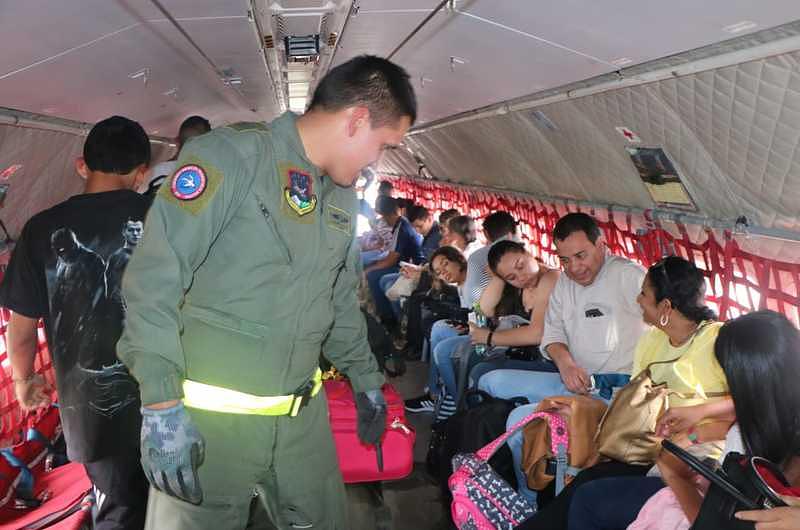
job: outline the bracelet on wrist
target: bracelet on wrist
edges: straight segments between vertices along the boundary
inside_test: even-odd
[[[692,445],[696,445],[700,443],[698,434],[695,429],[694,425],[688,429],[687,433],[687,437],[691,443]]]

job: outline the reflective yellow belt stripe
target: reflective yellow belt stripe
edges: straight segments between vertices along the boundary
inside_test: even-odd
[[[184,395],[184,405],[188,407],[217,412],[236,414],[279,416],[283,415],[296,416],[303,404],[304,395],[295,394],[280,396],[257,396],[189,380],[185,380],[183,385]],[[308,395],[305,399],[309,399],[319,393],[322,386],[322,370],[317,369],[311,381],[313,385]]]

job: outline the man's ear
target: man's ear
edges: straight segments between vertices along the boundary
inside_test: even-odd
[[[85,180],[87,180],[89,173],[89,169],[83,157],[77,157],[75,163],[76,170],[79,175]]]
[[[142,164],[134,170],[134,176],[132,184],[132,189],[137,192],[141,186],[146,182],[147,176],[149,172],[149,166],[145,164]]]
[[[595,246],[602,249],[606,247],[607,243],[606,242],[605,237],[601,232],[601,234],[597,239],[595,243]]]
[[[348,137],[352,137],[356,135],[358,131],[364,127],[370,127],[370,113],[368,108],[364,106],[355,106],[348,109],[348,114],[347,131]]]

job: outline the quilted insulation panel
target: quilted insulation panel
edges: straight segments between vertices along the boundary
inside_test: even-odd
[[[677,167],[702,216],[726,220],[745,215],[760,226],[800,230],[800,52],[794,52],[676,78],[629,87],[494,116],[455,123],[418,132],[407,138],[408,147],[422,158],[436,179],[545,195],[647,208],[655,206],[624,147],[631,145],[663,148]],[[404,174],[417,174],[417,165],[407,153],[398,149],[384,159],[382,170]],[[629,127],[642,139],[640,144],[631,144],[614,129],[619,126]],[[544,112],[556,129],[540,128],[531,115],[535,109]]]

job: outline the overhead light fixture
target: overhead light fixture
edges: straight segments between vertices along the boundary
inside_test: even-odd
[[[539,110],[535,110],[530,113],[530,115],[536,125],[541,128],[550,131],[556,131],[559,129],[555,124],[543,111]]]
[[[632,59],[625,57],[621,57],[610,62],[615,65],[621,67],[631,64],[633,61]]]
[[[421,76],[420,79],[420,84],[421,88],[424,88],[426,84],[432,83],[434,81],[433,80],[424,76]]]
[[[301,97],[289,97],[289,106],[290,110],[296,113],[303,113],[306,109],[307,99],[306,95]]]
[[[234,76],[230,77],[225,77],[221,79],[226,86],[239,86],[243,84],[243,79],[239,76]]]
[[[301,82],[297,83],[287,83],[289,97],[303,97],[307,96],[309,88],[309,84],[306,82]]]
[[[290,68],[287,72],[287,82],[291,83],[304,82],[309,82],[312,76],[312,72],[305,68],[297,70],[294,70]]]
[[[723,31],[731,34],[735,34],[743,32],[754,28],[758,26],[758,24],[752,21],[741,21],[736,23],[726,26],[722,28]]]
[[[284,38],[286,53],[287,60],[308,58],[318,56],[320,52],[319,43],[319,35],[310,35],[308,36],[288,36]]]

